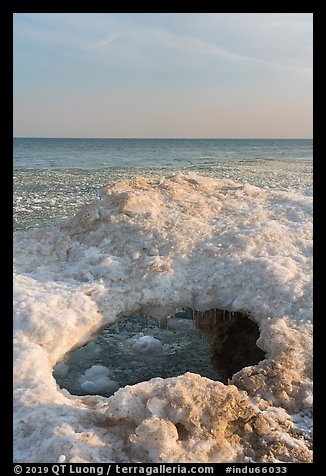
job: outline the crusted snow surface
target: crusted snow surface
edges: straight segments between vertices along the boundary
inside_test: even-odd
[[[99,200],[83,208],[72,218],[60,226],[15,233],[14,284],[14,436],[15,462],[253,462],[308,462],[312,460],[311,438],[312,370],[312,198],[306,194],[277,190],[269,191],[250,185],[195,175],[176,175],[156,179],[139,177],[115,183],[106,189]],[[157,378],[117,390],[109,399],[97,395],[74,396],[58,387],[51,371],[70,372],[64,361],[69,352],[93,340],[102,329],[122,316],[138,312],[162,318],[181,308],[243,310],[253,316],[262,332],[257,345],[266,352],[266,359],[235,374],[228,385],[190,373],[167,379]],[[80,378],[92,393],[102,385],[114,385],[106,368],[93,367]],[[160,342],[139,339],[133,344],[147,351],[160,351]]]

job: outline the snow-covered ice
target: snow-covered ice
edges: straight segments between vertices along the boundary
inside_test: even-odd
[[[175,175],[157,179],[137,177],[110,185],[99,200],[83,208],[71,219],[57,227],[16,232],[14,238],[14,453],[16,462],[209,462],[240,461],[271,462],[284,461],[311,462],[312,346],[312,200],[311,194],[282,190],[266,190],[252,185],[191,174]],[[120,316],[139,312],[162,319],[180,308],[242,310],[254,316],[261,333],[257,344],[266,354],[266,359],[235,374],[228,385],[190,373],[167,379],[157,378],[118,390],[109,399],[97,395],[74,396],[58,387],[52,372],[70,372],[63,360],[69,352],[94,339],[104,327],[118,320]],[[98,369],[95,364],[80,378],[91,394],[99,390],[100,385],[116,385],[110,378],[110,369]],[[143,335],[132,344],[159,353],[160,343]],[[89,344],[89,355],[96,355],[96,348]]]

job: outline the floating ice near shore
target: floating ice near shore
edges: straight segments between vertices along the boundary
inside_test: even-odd
[[[61,226],[15,233],[14,318],[14,453],[16,462],[218,462],[231,461],[280,462],[311,462],[312,348],[312,198],[309,194],[280,190],[267,191],[254,186],[190,174],[150,179],[137,178],[112,184],[98,201],[86,207]],[[74,396],[57,385],[52,372],[70,372],[63,362],[68,353],[90,341],[106,326],[118,320],[120,316],[139,312],[161,319],[182,308],[191,308],[200,311],[215,308],[250,313],[260,328],[259,346],[267,355],[258,365],[244,368],[235,374],[228,385],[191,373],[167,379],[159,378],[118,389],[109,399],[98,395]],[[97,369],[90,365],[90,372],[81,378],[92,394],[100,378],[108,385],[112,383],[108,369]],[[145,339],[142,344],[159,352],[159,344]],[[90,356],[96,356],[96,345],[88,343]]]
[[[137,352],[145,352],[147,353],[158,352],[162,351],[162,345],[160,341],[156,338],[149,336],[144,335],[132,340],[132,350],[136,351]]]
[[[81,384],[81,388],[86,392],[90,394],[100,394],[113,392],[113,391],[118,389],[119,385],[113,380],[109,378],[109,370],[105,367],[101,365],[93,365],[91,368],[87,369],[84,375],[80,379]]]
[[[158,377],[166,378],[178,376],[187,372],[193,372],[214,380],[220,380],[233,375],[234,369],[239,370],[245,366],[243,356],[238,354],[228,354],[228,339],[223,345],[219,347],[213,364],[212,357],[212,348],[204,333],[207,327],[199,330],[195,313],[188,310],[183,310],[168,318],[159,321],[155,318],[138,315],[125,316],[118,322],[104,329],[93,342],[71,352],[64,362],[58,363],[53,370],[53,374],[60,387],[75,395],[84,395],[91,392],[85,390],[84,379],[81,375],[87,375],[95,369],[100,369],[94,376],[101,384],[101,379],[107,377],[117,382],[119,387],[131,385]],[[246,346],[258,351],[258,358],[254,352],[244,354],[249,366],[263,359],[263,352],[255,345],[259,332],[256,326],[256,333],[249,342],[241,338]],[[113,394],[118,388],[104,385],[103,390],[92,391],[106,397]],[[229,318],[217,321],[210,319],[208,323],[230,325]],[[220,360],[222,365],[226,360],[225,372],[219,372],[220,365],[216,365],[215,360]],[[91,343],[96,347],[96,355],[90,347]],[[233,356],[240,356],[235,363]],[[223,359],[219,359],[221,350],[223,354]],[[214,334],[209,328],[210,336]],[[203,318],[199,323],[204,324]],[[212,343],[216,347],[215,339]]]

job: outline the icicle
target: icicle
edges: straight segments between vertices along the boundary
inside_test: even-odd
[[[167,329],[167,323],[168,319],[167,317],[163,317],[159,319],[160,327],[160,329],[164,329],[163,330]]]

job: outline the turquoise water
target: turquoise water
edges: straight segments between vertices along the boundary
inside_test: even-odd
[[[313,154],[312,145],[312,140],[277,139],[68,139],[14,138],[14,168],[43,169],[64,168],[99,169],[110,167],[116,168],[125,167],[188,167],[193,165],[214,164],[221,162],[262,159],[311,159]]]
[[[14,229],[19,230],[56,224],[74,215],[80,207],[99,197],[102,188],[116,180],[133,177],[139,175],[147,177],[160,176],[178,172],[185,173],[194,172],[207,176],[230,179],[240,183],[247,183],[268,189],[296,190],[311,194],[313,144],[312,140],[196,139],[49,139],[15,138],[14,143],[14,176],[13,181]]]

